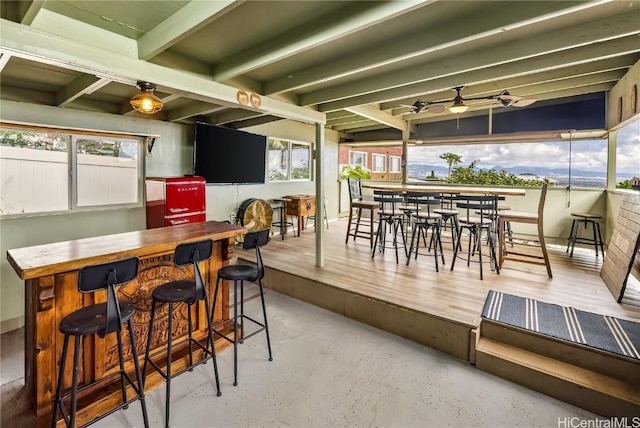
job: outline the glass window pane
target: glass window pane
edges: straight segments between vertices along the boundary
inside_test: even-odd
[[[616,187],[621,188],[632,189],[631,184],[634,179],[640,179],[640,120],[636,120],[620,129],[617,134],[616,172]]]
[[[81,207],[107,205],[138,203],[139,161],[140,142],[133,140],[97,138],[85,138],[77,138],[76,146],[77,160],[77,205]]]
[[[392,173],[400,173],[401,171],[401,158],[396,156],[390,156],[389,162],[390,162],[389,168],[389,172]]]
[[[289,142],[284,140],[269,138],[268,142],[269,154],[269,174],[268,181],[285,181],[289,179],[288,171],[289,161]]]
[[[367,153],[363,152],[351,151],[350,154],[350,164],[354,166],[358,166],[359,165],[365,168],[367,167]]]
[[[291,177],[294,180],[306,180],[310,179],[310,146],[306,144],[292,143],[291,154],[291,162],[292,166]]]
[[[17,130],[2,128],[0,134],[0,214],[10,214],[47,212],[65,210],[69,209],[68,162],[68,149],[70,138],[62,134]]]
[[[517,143],[504,143],[464,145],[412,146],[408,148],[407,157],[408,174],[411,179],[422,180],[433,172],[435,176],[448,178],[456,183],[479,184],[524,185],[525,181],[547,179],[553,186],[566,186],[570,183],[574,187],[583,187],[606,188],[607,152],[607,140],[580,140],[571,142],[565,139],[556,141]]]
[[[386,170],[385,166],[386,160],[386,155],[374,154],[372,156],[373,163],[372,172],[380,173],[384,173]]]

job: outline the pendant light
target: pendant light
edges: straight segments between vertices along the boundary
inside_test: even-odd
[[[138,81],[137,86],[141,92],[135,96],[129,102],[136,111],[147,114],[152,114],[161,110],[163,106],[162,101],[152,92],[156,89],[156,85],[148,82]]]

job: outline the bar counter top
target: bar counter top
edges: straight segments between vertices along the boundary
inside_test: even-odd
[[[177,244],[209,238],[217,241],[245,234],[247,230],[243,227],[222,222],[210,221],[202,223],[196,223],[138,231],[129,232],[40,245],[8,250],[7,259],[20,278],[25,280],[77,270],[86,265],[102,263],[128,257],[171,251],[175,248]]]

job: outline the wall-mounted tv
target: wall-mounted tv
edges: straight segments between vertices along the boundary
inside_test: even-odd
[[[234,129],[198,122],[195,128],[194,164],[194,174],[203,177],[207,183],[224,184],[261,184],[265,182],[266,170],[266,158],[267,138],[268,137]]]

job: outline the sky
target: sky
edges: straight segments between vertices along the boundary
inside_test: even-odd
[[[559,142],[529,143],[494,144],[455,145],[429,147],[424,145],[412,146],[408,147],[408,163],[418,163],[447,166],[446,162],[438,157],[444,153],[454,153],[462,156],[462,163],[458,166],[468,166],[473,160],[478,160],[477,166],[481,168],[524,166],[543,166],[553,168],[567,168],[569,160],[569,140]],[[617,172],[626,172],[640,176],[640,120],[620,130],[618,134],[617,167]],[[586,140],[571,142],[571,162],[572,168],[585,170],[606,171],[607,153],[607,140]]]

